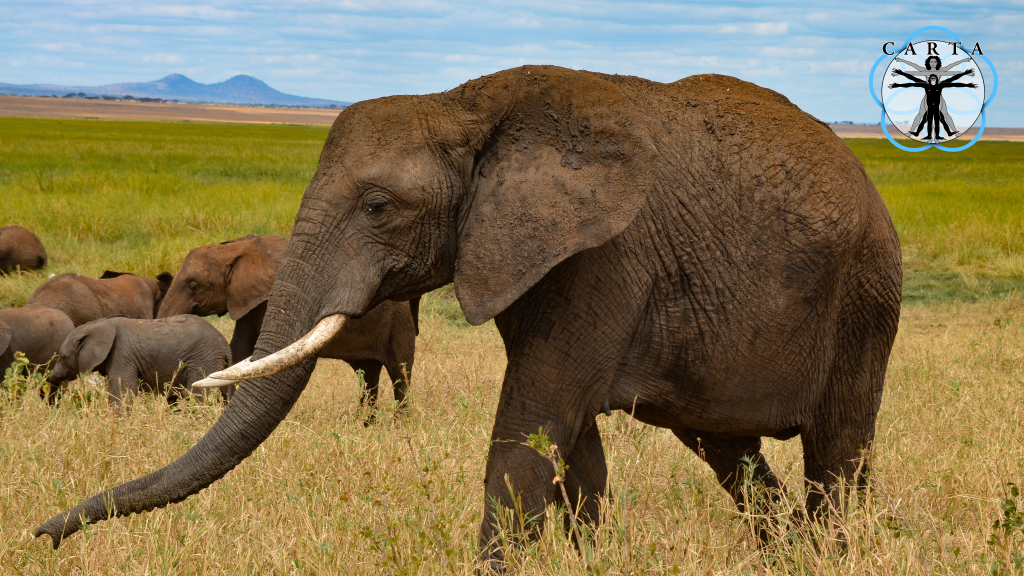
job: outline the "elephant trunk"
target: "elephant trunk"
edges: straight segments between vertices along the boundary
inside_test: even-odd
[[[162,300],[156,315],[157,318],[164,318],[176,315],[191,313],[192,306],[188,299],[187,292],[180,285],[173,284]]]
[[[316,358],[309,358],[275,375],[244,382],[235,393],[221,416],[205,436],[181,457],[162,469],[96,495],[71,509],[55,516],[36,529],[35,536],[50,534],[55,549],[64,538],[81,529],[84,520],[91,522],[151,510],[181,501],[203,489],[226,474],[252,453],[273,431],[285,417],[304,389],[315,366]],[[259,359],[299,339],[316,322],[320,307],[309,295],[316,293],[307,287],[279,281],[271,297],[271,304],[252,358]]]

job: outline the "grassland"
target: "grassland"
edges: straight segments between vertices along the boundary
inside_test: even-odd
[[[830,526],[818,533],[819,550],[805,534],[814,527],[793,527],[764,553],[757,551],[748,518],[738,513],[709,470],[666,431],[641,425],[620,414],[598,418],[609,461],[612,499],[585,562],[551,521],[542,539],[527,549],[510,549],[514,572],[526,574],[962,574],[1019,573],[1024,551],[1024,501],[1009,483],[1024,484],[1024,447],[1019,409],[1024,395],[1024,301],[1016,293],[1024,279],[1024,145],[982,142],[963,154],[903,154],[883,140],[850,140],[887,202],[901,236],[907,268],[907,297],[877,428],[872,492],[840,522],[851,544],[841,555]],[[425,299],[409,419],[362,427],[354,376],[344,363],[322,360],[301,400],[266,444],[227,477],[180,505],[91,527],[55,552],[30,532],[50,515],[102,489],[156,469],[187,450],[215,421],[221,406],[168,407],[161,399],[142,397],[129,417],[114,418],[93,382],[76,381],[70,401],[52,410],[32,395],[1,400],[0,415],[0,574],[419,574],[472,573],[477,529],[483,511],[482,480],[488,439],[504,365],[502,346],[492,324],[468,327],[448,289]],[[0,279],[0,306],[20,305],[49,272],[73,271],[96,275],[106,268],[151,274],[175,269],[189,247],[251,233],[287,233],[326,132],[323,128],[0,119],[0,225],[17,222],[36,230],[52,254],[50,271]],[[802,494],[800,443],[766,441],[766,455],[790,489],[794,507]]]

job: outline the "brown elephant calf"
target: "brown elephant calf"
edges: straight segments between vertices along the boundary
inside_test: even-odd
[[[127,273],[106,271],[98,280],[73,273],[59,274],[46,281],[34,291],[26,306],[39,306],[61,310],[70,318],[76,327],[98,319],[120,315],[141,319],[153,319],[173,279],[169,272],[161,272],[156,279],[141,277]]]
[[[108,378],[108,398],[112,406],[120,407],[133,395],[142,390],[165,394],[172,400],[190,395],[193,383],[230,364],[230,352],[225,338],[209,323],[197,316],[183,315],[159,320],[141,320],[122,317],[107,318],[87,323],[74,329],[61,345],[57,362],[47,380],[51,385],[51,403],[59,386],[76,377],[96,371]]]
[[[170,286],[159,311],[160,318],[178,314],[215,315],[229,314],[236,323],[231,342],[232,362],[237,363],[251,356],[261,329],[275,275],[289,241],[281,236],[247,236],[219,244],[201,246],[190,251]],[[418,298],[407,303],[386,301],[350,323],[319,352],[318,357],[345,360],[355,370],[363,370],[366,386],[360,402],[371,410],[376,403],[381,370],[385,367],[393,384],[395,398],[400,407],[404,406],[408,385],[407,379],[413,368],[416,337],[418,333]],[[373,419],[372,409],[367,424]]]

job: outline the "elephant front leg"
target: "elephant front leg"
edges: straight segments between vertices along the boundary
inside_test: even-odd
[[[568,505],[578,521],[585,524],[596,525],[600,520],[600,508],[601,500],[605,495],[608,479],[608,470],[600,434],[596,421],[592,417],[589,426],[581,435],[569,456],[565,460],[568,467],[565,474],[565,488],[569,500]],[[567,514],[565,526],[566,531],[571,530],[571,519]],[[577,547],[581,547],[583,543],[576,541]]]
[[[266,302],[263,302],[239,319],[235,325],[230,344],[230,348],[232,356],[232,365],[252,356],[262,325],[266,310]]]
[[[488,453],[485,481],[484,519],[481,527],[480,546],[484,559],[490,562],[492,568],[500,573],[504,568],[505,547],[520,545],[524,540],[535,537],[543,524],[545,506],[554,498],[554,470],[551,462],[544,458],[532,447],[524,444],[528,437],[524,435],[517,439],[510,437],[494,437]]]

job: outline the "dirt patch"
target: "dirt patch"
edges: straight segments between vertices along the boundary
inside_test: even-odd
[[[183,121],[245,123],[331,125],[341,110],[333,109],[298,109],[174,103],[150,103],[34,97],[0,96],[0,116],[63,118],[87,118],[133,120]]]

